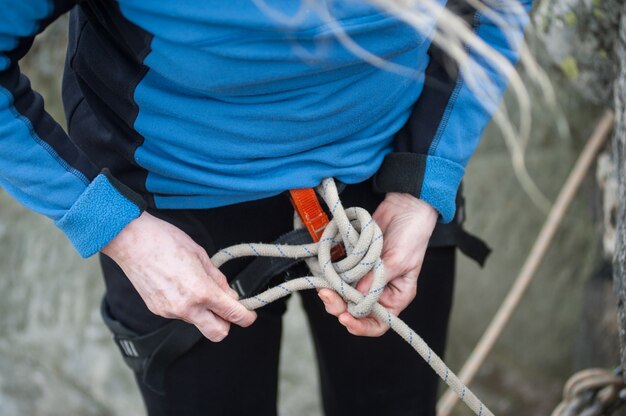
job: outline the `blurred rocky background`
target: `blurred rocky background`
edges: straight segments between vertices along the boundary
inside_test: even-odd
[[[0,190],[0,415],[141,415],[144,411],[130,375],[99,317],[98,308],[103,289],[96,260],[81,260],[58,230],[46,219],[27,211]],[[562,384],[573,371],[588,366],[615,367],[619,362],[615,299],[611,290],[611,258],[613,254],[617,185],[612,153],[608,147],[567,215],[526,298],[475,381],[476,393],[491,405],[497,415],[548,415],[560,399]],[[533,134],[527,156],[527,167],[544,193],[554,198],[603,109],[614,104],[616,79],[620,70],[618,57],[618,28],[621,16],[622,44],[626,43],[626,7],[623,0],[545,0],[535,7],[535,28],[529,32],[529,44],[554,85],[561,110],[547,109],[543,90],[530,86],[533,105]],[[467,228],[481,236],[495,249],[484,270],[460,256],[447,360],[453,369],[458,369],[485,328],[519,270],[545,218],[520,187],[512,171],[510,157],[497,128],[490,128],[470,165],[465,183],[468,206]],[[291,299],[282,355],[280,412],[284,415],[320,415],[313,353],[298,299]],[[46,99],[48,109],[58,121],[64,120],[60,99],[60,76],[64,58],[67,20],[61,19],[43,33],[21,66]],[[559,121],[566,120],[570,134],[556,128]],[[468,414],[462,405],[457,407],[456,415]]]

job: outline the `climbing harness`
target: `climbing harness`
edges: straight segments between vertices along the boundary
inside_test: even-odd
[[[601,368],[586,369],[576,373],[566,382],[563,393],[563,399],[550,416],[607,416],[612,414],[624,405],[626,401],[626,389],[621,372],[619,368],[613,371]]]
[[[104,298],[101,307],[101,314],[104,322],[110,330],[126,364],[141,378],[143,384],[158,394],[164,394],[165,375],[171,364],[195,345],[203,337],[196,327],[183,321],[175,320],[152,332],[144,334],[139,334],[128,328],[112,316]],[[267,288],[274,277],[288,278],[293,266],[304,260],[300,258],[276,257],[256,257],[240,272],[230,280],[230,284],[239,294],[242,299],[258,293]],[[484,242],[464,230],[462,226],[464,218],[463,200],[460,191],[457,195],[457,214],[454,221],[448,224],[437,224],[429,242],[429,247],[457,247],[464,253],[482,265],[490,251]],[[289,232],[275,240],[273,244],[284,245],[300,245],[314,243],[313,238],[306,226]],[[316,218],[321,215],[317,211],[308,212],[309,218]],[[345,184],[337,181],[337,187],[340,193]],[[322,209],[318,202],[315,210]],[[321,224],[317,228],[324,228]],[[292,192],[286,193],[291,196]]]
[[[219,251],[210,260],[218,268],[232,259],[249,256],[261,256],[296,259],[304,259],[312,275],[294,279],[280,284],[261,293],[241,300],[242,304],[250,310],[257,309],[300,290],[327,288],[335,290],[348,304],[348,312],[357,318],[371,315],[384,322],[414,348],[439,376],[475,414],[482,416],[493,415],[491,411],[468,389],[416,332],[377,302],[385,287],[386,282],[383,262],[380,257],[383,244],[383,233],[365,209],[356,207],[344,209],[341,203],[335,183],[332,178],[327,178],[317,187],[317,191],[330,209],[331,219],[325,227],[318,242],[298,245],[264,244],[251,243],[235,245]],[[354,287],[359,280],[370,271],[373,271],[372,285],[368,293],[363,295]],[[346,255],[343,259],[333,262],[331,253],[335,245],[344,244]],[[298,215],[294,215],[294,229],[306,227]]]
[[[165,375],[171,364],[204,337],[196,327],[183,321],[175,320],[152,332],[144,334],[139,334],[124,325],[113,317],[104,297],[101,307],[101,314],[104,322],[110,330],[126,364],[141,378],[143,384],[158,394],[164,394]],[[300,258],[276,257],[256,257],[240,272],[230,280],[230,284],[239,294],[242,299],[258,293],[267,288],[274,277],[281,277],[280,281],[288,277],[293,266],[304,261]],[[490,251],[486,244],[463,229],[464,213],[464,203],[461,190],[457,194],[457,213],[453,222],[446,224],[437,224],[429,241],[429,248],[438,247],[457,247],[466,255],[482,265]],[[292,246],[314,243],[314,239],[306,226],[285,234],[275,240],[274,244]],[[301,208],[306,211],[305,217],[313,219],[321,216],[318,211],[321,207],[319,201],[312,212],[309,206]],[[341,192],[346,185],[337,181],[337,191]],[[293,199],[293,192],[287,192],[295,206],[300,198]],[[313,229],[324,228],[322,223]]]

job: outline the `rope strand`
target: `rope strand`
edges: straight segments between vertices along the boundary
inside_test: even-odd
[[[416,332],[377,302],[386,284],[384,265],[380,257],[383,245],[383,235],[381,229],[372,219],[369,213],[363,208],[352,208],[344,209],[339,198],[336,186],[332,178],[326,178],[317,189],[331,211],[332,219],[325,229],[318,243],[299,245],[255,244],[241,244],[229,247],[216,253],[210,260],[218,267],[235,258],[250,256],[257,256],[303,258],[313,275],[291,280],[269,289],[260,294],[240,301],[247,309],[254,310],[300,290],[329,288],[341,295],[348,305],[348,312],[358,319],[370,315],[384,322],[407,342],[433,369],[440,377],[477,416],[493,416],[493,414],[458,378]],[[354,287],[358,281],[370,271],[373,271],[373,279],[370,291],[364,295]],[[340,241],[344,243],[347,256],[334,264],[331,259],[331,248]],[[294,226],[299,229],[302,225],[296,215]]]

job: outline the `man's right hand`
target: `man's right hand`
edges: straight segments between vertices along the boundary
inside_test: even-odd
[[[163,317],[181,319],[193,324],[202,332],[204,336],[214,342],[219,342],[228,335],[231,323],[244,327],[251,325],[256,319],[256,313],[248,310],[237,301],[239,295],[228,285],[226,277],[211,263],[208,254],[185,233],[176,227],[145,212],[141,216],[129,223],[101,252],[112,258],[122,269],[142,298],[150,311]]]

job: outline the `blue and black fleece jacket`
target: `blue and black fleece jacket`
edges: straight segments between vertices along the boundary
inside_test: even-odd
[[[0,186],[24,205],[52,219],[84,257],[97,253],[148,206],[167,209],[215,207],[273,196],[291,188],[312,187],[330,175],[346,183],[356,183],[375,175],[375,186],[382,192],[408,192],[430,203],[447,223],[454,216],[455,196],[466,165],[494,111],[472,92],[452,61],[432,45],[426,29],[422,35],[396,17],[382,12],[365,0],[303,2],[286,0],[0,0]],[[45,112],[43,101],[20,71],[18,62],[28,51],[35,36],[59,16],[71,10],[70,33],[63,92],[68,134]],[[513,63],[518,59],[517,49],[529,16],[495,9],[509,24],[505,33],[489,16],[467,6],[456,6],[481,38]],[[337,39],[340,30],[364,50],[386,60],[415,70],[416,77],[375,67]],[[487,65],[486,69],[501,93],[506,88],[507,78]],[[531,0],[516,0],[529,10]]]

